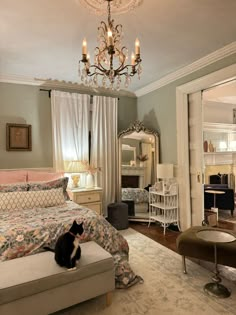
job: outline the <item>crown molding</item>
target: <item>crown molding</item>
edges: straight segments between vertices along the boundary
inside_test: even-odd
[[[85,85],[71,82],[56,80],[50,79],[32,78],[24,76],[16,75],[6,75],[0,74],[0,82],[5,83],[9,83],[26,85],[39,86],[44,88],[57,89],[62,89],[71,90],[83,93],[93,94],[96,95],[96,94],[108,96],[113,96],[117,97],[124,96],[129,97],[136,98],[136,96],[133,92],[125,90],[118,90],[120,91],[111,90],[103,88],[94,88],[86,86]]]
[[[169,74],[158,80],[142,88],[135,91],[136,96],[139,97],[147,94],[162,87],[183,77],[203,68],[213,63],[233,54],[236,53],[236,40],[228,45],[225,46],[211,53],[184,67],[174,72]]]

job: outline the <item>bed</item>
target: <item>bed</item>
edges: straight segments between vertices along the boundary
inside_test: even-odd
[[[105,218],[99,215],[94,211],[83,206],[81,206],[67,199],[65,187],[68,180],[62,179],[40,183],[28,183],[5,185],[0,185],[0,261],[3,261],[37,253],[43,250],[43,246],[47,245],[53,248],[59,235],[69,230],[74,219],[79,223],[83,221],[84,231],[81,242],[94,241],[111,253],[114,259],[115,267],[115,272],[116,288],[126,288],[142,280],[132,270],[128,261],[129,249],[128,244],[124,237],[111,225],[107,222]],[[62,187],[57,183],[63,183]],[[12,200],[11,204],[8,200]],[[38,202],[42,199],[42,203]]]
[[[139,214],[140,213],[146,213],[148,212],[149,200],[149,193],[146,189],[138,188],[122,188],[122,201],[133,200],[134,202],[134,209],[135,215]]]

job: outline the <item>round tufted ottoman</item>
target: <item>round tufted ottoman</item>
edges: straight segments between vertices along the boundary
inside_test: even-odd
[[[216,230],[228,232],[232,233],[236,238],[236,234],[234,231],[230,231],[226,229],[217,228],[205,226],[193,226],[183,232],[178,236],[176,240],[176,245],[177,251],[181,256],[182,254],[183,270],[185,274],[186,272],[185,256],[208,261],[213,262],[215,261],[214,254],[214,247],[212,242],[204,241],[197,237],[197,232],[201,230]],[[224,265],[236,268],[236,261],[235,257],[236,253],[236,241],[228,243],[219,243],[217,246],[217,259],[218,263]]]
[[[108,205],[108,222],[114,226],[117,230],[127,229],[128,227],[128,205],[125,203],[112,203]]]

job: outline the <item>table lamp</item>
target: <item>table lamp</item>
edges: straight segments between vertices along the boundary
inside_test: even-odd
[[[157,179],[162,179],[163,181],[163,191],[164,193],[168,191],[168,181],[169,179],[174,177],[173,174],[173,164],[157,164],[157,169],[156,167],[157,173]]]
[[[87,161],[77,160],[71,160],[73,161],[68,161],[64,163],[65,165],[65,172],[69,173],[73,173],[71,175],[72,183],[73,181],[73,187],[71,188],[77,188],[79,187],[80,179],[80,173],[83,173],[87,171],[87,167],[88,163]]]

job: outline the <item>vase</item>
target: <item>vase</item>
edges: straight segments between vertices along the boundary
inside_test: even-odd
[[[140,167],[142,167],[144,166],[144,162],[140,161],[140,165],[139,163]]]
[[[206,139],[203,144],[204,152],[208,152],[208,142]]]
[[[214,148],[212,143],[211,142],[210,140],[209,147],[209,152],[214,152]]]
[[[86,179],[86,188],[93,188],[94,186],[94,178],[92,174],[88,173]]]

